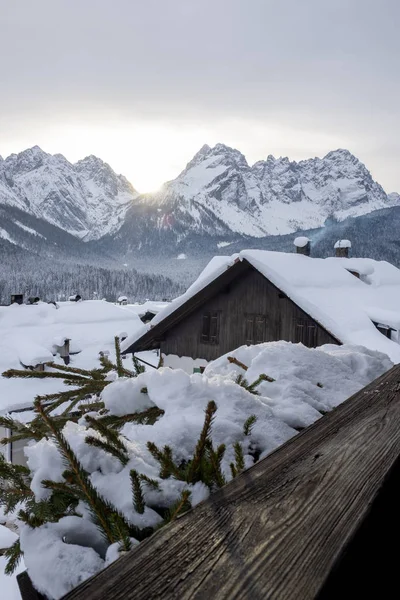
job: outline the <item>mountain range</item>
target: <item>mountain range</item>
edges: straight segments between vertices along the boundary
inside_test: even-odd
[[[322,158],[313,158],[297,162],[271,156],[250,166],[243,154],[222,144],[211,147],[204,145],[175,180],[165,183],[157,193],[140,195],[124,176],[116,174],[108,164],[93,155],[72,164],[62,154],[50,155],[37,146],[0,160],[0,231],[1,247],[10,245],[48,258],[102,264],[143,264],[143,269],[177,256],[205,260],[212,254],[248,247],[286,248],[297,232],[306,233],[321,245],[321,240],[330,238],[331,231],[344,232],[349,227],[358,240],[353,249],[364,247],[371,223],[384,222],[387,226],[381,244],[392,244],[389,254],[400,257],[396,243],[397,235],[392,225],[398,222],[397,210],[400,206],[400,196],[396,193],[387,194],[362,163],[346,149],[333,150]],[[174,264],[169,276],[179,268]],[[386,252],[381,247],[380,258]]]

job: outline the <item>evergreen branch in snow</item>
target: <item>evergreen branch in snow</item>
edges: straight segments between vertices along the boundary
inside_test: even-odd
[[[227,359],[230,363],[240,367],[241,368],[245,371],[249,370],[248,369],[248,367],[243,363],[234,357],[232,356],[228,356]]]
[[[134,368],[134,376],[138,376],[140,374],[145,372],[145,366],[142,364],[140,364],[140,359],[138,359],[133,353],[132,356],[132,360]]]
[[[140,480],[147,484],[148,486],[154,490],[159,490],[160,488],[159,482],[154,479],[151,478],[146,475],[142,474],[139,475]]]
[[[102,440],[93,436],[87,436],[85,439],[85,443],[94,447],[96,447],[113,456],[119,460],[124,467],[129,461],[129,458],[127,454],[123,452],[118,448],[108,442]]]
[[[208,459],[212,467],[212,473],[214,481],[217,487],[221,487],[226,484],[226,480],[221,469],[221,464],[226,448],[225,444],[221,444],[215,452],[211,440],[208,440],[207,447]]]
[[[240,443],[241,442],[237,442],[232,446],[234,447],[235,455],[235,469],[237,473],[241,473],[244,470],[245,466],[244,456],[242,447]]]
[[[4,555],[8,560],[4,571],[6,575],[12,575],[15,571],[19,564],[23,556],[23,553],[20,545],[20,541],[18,538],[11,546],[4,551]]]
[[[100,421],[106,425],[112,427],[116,429],[120,429],[125,423],[130,422],[135,422],[139,424],[143,424],[150,425],[154,424],[158,418],[164,415],[164,410],[157,407],[153,407],[139,413],[133,413],[121,416],[109,415],[105,415],[96,420]]]
[[[113,514],[113,520],[118,519],[123,527],[129,529],[124,517],[112,504],[107,501],[99,494],[90,481],[88,474],[83,468],[66,439],[43,408],[39,400],[35,400],[35,406],[51,433],[59,449],[64,460],[74,475],[77,484],[82,491],[94,521],[110,544],[120,540],[117,533],[116,535],[114,524],[110,522],[109,515]]]
[[[190,503],[191,492],[188,490],[183,490],[181,495],[177,502],[170,508],[166,519],[165,520],[166,523],[174,521],[178,516],[187,511],[191,508],[191,501]]]
[[[180,470],[175,464],[172,457],[172,449],[168,446],[164,446],[163,451],[158,448],[154,442],[147,442],[147,447],[149,451],[155,459],[159,462],[161,467],[160,474],[160,478],[165,479],[169,477],[169,476],[173,476],[177,479],[182,480],[184,477]]]
[[[89,370],[74,367],[70,365],[65,365],[53,362],[48,362],[50,363],[46,363],[47,366],[55,369],[59,371],[66,372],[71,374],[75,374],[81,376],[80,378],[85,380],[92,377],[92,372]]]
[[[127,452],[126,446],[122,441],[119,434],[111,428],[107,427],[101,419],[96,419],[90,415],[86,415],[85,419],[89,426],[100,434],[111,444],[118,448],[123,452]]]
[[[275,379],[265,374],[260,374],[258,378],[252,383],[247,387],[248,391],[256,395],[259,395],[259,392],[255,389],[264,381],[271,382],[271,383],[275,381]]]
[[[139,475],[136,470],[132,469],[130,472],[130,476],[131,484],[133,499],[133,504],[135,509],[139,514],[143,514],[145,509],[145,504],[141,482],[141,479]]]
[[[257,420],[257,416],[253,414],[248,417],[245,422],[243,428],[243,432],[244,436],[250,436],[253,428]]]
[[[187,469],[186,481],[189,483],[194,483],[200,480],[200,475],[201,463],[205,455],[207,442],[210,438],[212,422],[215,413],[217,409],[217,407],[214,401],[210,401],[207,406],[205,412],[205,418],[202,430],[194,452],[194,456]]]

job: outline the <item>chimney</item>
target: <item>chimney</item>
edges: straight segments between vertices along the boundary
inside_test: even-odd
[[[338,257],[345,258],[349,258],[349,250],[351,247],[351,243],[349,240],[343,239],[345,240],[339,240],[335,243],[334,247],[335,251],[335,256]]]
[[[311,246],[311,241],[306,237],[300,236],[302,237],[296,237],[294,241],[294,244],[296,248],[296,252],[297,254],[301,254],[306,256],[310,256]]]

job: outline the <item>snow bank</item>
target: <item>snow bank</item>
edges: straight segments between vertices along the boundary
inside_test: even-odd
[[[170,446],[176,463],[191,460],[204,420],[204,412],[208,402],[214,400],[217,406],[211,435],[214,446],[225,444],[226,450],[221,467],[227,480],[231,479],[230,463],[234,461],[234,442],[242,445],[246,468],[253,464],[255,447],[262,458],[331,409],[392,366],[386,355],[354,346],[325,346],[314,350],[283,341],[239,348],[229,354],[249,367],[247,371],[227,360],[227,355],[209,364],[204,372],[190,375],[179,369],[162,368],[145,372],[134,379],[117,378],[101,394],[110,414],[121,415],[157,406],[165,412],[153,426],[127,422],[121,431],[129,458],[128,465],[123,465],[116,458],[85,442],[86,435],[99,435],[88,428],[83,418],[79,423],[68,422],[62,432],[90,477],[92,483],[103,497],[117,507],[130,523],[140,528],[160,525],[161,517],[151,506],[168,507],[177,500],[184,489],[190,490],[192,504],[196,505],[208,497],[210,491],[201,481],[193,485],[173,478],[161,479],[159,464],[148,451],[147,442],[152,441],[159,447]],[[117,557],[117,547],[107,547],[92,523],[87,509],[81,504],[78,511],[83,517],[66,517],[33,530],[22,524],[21,541],[27,567],[36,588],[56,600]],[[65,466],[53,441],[44,439],[25,448],[33,477],[31,488],[37,500],[45,498],[49,492],[40,484],[43,479],[61,480]],[[141,515],[134,509],[129,473],[131,468],[156,480],[159,485],[158,491],[144,485],[146,509]],[[249,383],[257,379],[262,372],[276,381],[265,381],[258,386],[259,397],[235,382],[237,375],[244,374]],[[250,436],[245,436],[242,425],[251,414],[258,417]]]
[[[221,375],[234,379],[238,374],[243,374],[250,383],[263,373],[273,378],[275,382],[262,382],[258,388],[262,401],[271,408],[275,416],[295,428],[301,428],[310,425],[324,413],[330,410],[393,366],[388,357],[384,354],[361,347],[348,345],[343,346],[327,345],[315,349],[311,349],[299,344],[280,341],[252,346],[243,346],[209,364],[206,368],[204,374],[209,377]],[[232,356],[249,367],[247,372],[227,360],[227,356]]]
[[[32,529],[26,526],[22,528],[20,538],[22,547],[24,548],[25,564],[36,589],[45,595],[51,600],[55,600],[60,598],[82,582],[102,569],[105,565],[104,561],[90,544],[100,547],[103,542],[101,535],[96,526],[88,520],[72,516],[61,518],[58,523],[47,523],[38,528]],[[82,539],[82,545],[63,542],[68,537]]]
[[[36,305],[13,305],[0,308],[0,373],[12,368],[21,369],[21,363],[27,366],[34,366],[39,363],[51,361],[62,362],[58,355],[53,357],[52,352],[57,350],[54,345],[61,346],[66,338],[70,339],[70,353],[81,352],[71,357],[72,366],[91,369],[99,366],[98,355],[100,349],[109,350],[113,361],[114,336],[123,331],[130,335],[143,325],[135,311],[103,301],[86,301],[77,303],[60,302],[58,311],[52,304],[43,303]],[[54,393],[64,389],[59,380],[10,380],[0,377],[0,411],[10,407],[32,404],[34,396]]]

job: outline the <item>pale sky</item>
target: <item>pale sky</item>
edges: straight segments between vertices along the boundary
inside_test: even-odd
[[[163,0],[0,0],[0,153],[3,157],[37,144],[47,152],[64,154],[72,162],[94,153],[126,176],[140,192],[154,190],[167,180],[175,177],[203,144],[224,143],[242,150],[250,164],[271,154],[296,159],[320,156],[337,147],[347,148],[359,157],[388,192],[400,190],[400,0]]]

